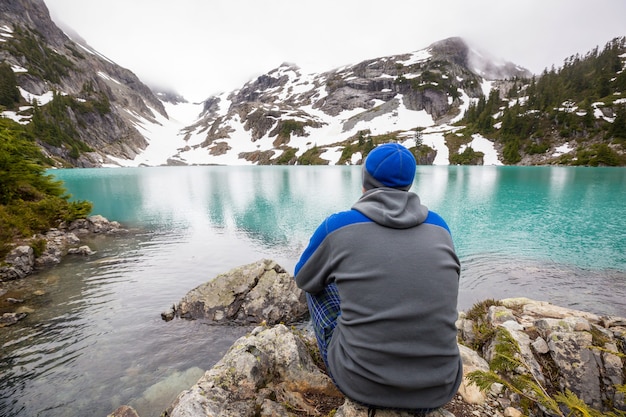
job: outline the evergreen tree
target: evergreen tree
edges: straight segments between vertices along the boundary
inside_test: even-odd
[[[0,63],[0,106],[11,108],[20,101],[21,97],[19,90],[17,86],[17,81],[14,73],[12,69],[8,64],[3,62],[4,63]]]
[[[617,108],[616,115],[610,132],[613,137],[619,139],[626,139],[626,105],[622,105]]]

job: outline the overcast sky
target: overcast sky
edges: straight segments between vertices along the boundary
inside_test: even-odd
[[[145,83],[173,89],[196,102],[214,94],[232,90],[285,62],[297,64],[304,73],[321,72],[367,59],[419,50],[436,41],[460,35],[491,55],[516,63],[539,75],[545,68],[562,66],[564,59],[577,53],[584,54],[598,45],[601,49],[613,38],[626,35],[626,0],[433,0],[427,1],[407,0],[161,0],[44,0],[57,24],[71,27],[94,48],[118,64],[131,70]]]

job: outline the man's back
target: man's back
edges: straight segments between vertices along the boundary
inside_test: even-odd
[[[440,217],[426,209],[415,194],[380,187],[365,194],[350,212],[339,213],[328,220],[326,235],[309,261],[318,274],[329,276],[336,283],[341,301],[341,313],[328,350],[329,369],[339,388],[349,397],[357,401],[387,407],[414,408],[418,403],[421,409],[444,405],[456,391],[462,374],[456,339],[457,300],[460,268],[447,226]],[[295,277],[304,289],[313,293],[316,289],[300,281],[309,275],[304,271]],[[328,258],[326,248],[333,253]],[[397,208],[389,211],[389,205]]]

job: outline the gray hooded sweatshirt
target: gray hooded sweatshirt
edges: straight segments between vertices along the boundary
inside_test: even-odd
[[[295,269],[297,286],[314,295],[330,283],[336,282],[341,302],[341,313],[328,348],[328,365],[330,374],[340,390],[349,398],[368,405],[406,409],[433,408],[445,405],[455,394],[462,379],[462,365],[456,339],[457,302],[460,268],[448,227],[443,219],[423,206],[415,193],[384,187],[366,191],[350,210],[329,216],[317,229]]]

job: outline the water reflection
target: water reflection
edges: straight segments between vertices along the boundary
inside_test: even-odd
[[[119,221],[164,230],[174,230],[199,240],[219,239],[221,235],[239,236],[257,246],[257,250],[282,253],[292,265],[318,223],[330,213],[349,208],[359,197],[361,190],[361,167],[169,167],[113,170],[109,169],[56,171],[76,197],[94,201],[96,212]],[[514,258],[556,263],[594,270],[612,268],[621,271],[626,270],[626,208],[626,169],[547,167],[478,167],[419,166],[413,188],[428,207],[440,213],[449,223],[461,258],[493,253],[502,253]]]

